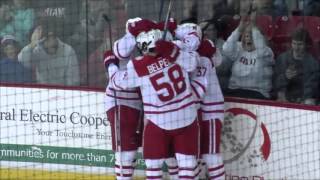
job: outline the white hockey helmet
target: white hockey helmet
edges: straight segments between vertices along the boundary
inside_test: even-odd
[[[155,48],[155,43],[162,38],[162,31],[161,31],[158,29],[153,29],[147,32],[141,32],[136,38],[137,46],[140,51],[144,54],[150,52],[152,52],[152,49]]]
[[[178,25],[178,26],[175,32],[177,38],[179,39],[183,39],[186,34],[187,36],[187,34],[195,32],[196,34],[199,38],[200,39],[202,39],[202,30],[200,26],[194,23],[185,23]]]

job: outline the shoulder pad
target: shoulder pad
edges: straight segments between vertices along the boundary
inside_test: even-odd
[[[132,61],[134,68],[137,73],[139,77],[144,76],[149,74],[148,68],[148,64],[149,65],[156,62],[157,60],[157,58],[152,56],[147,56],[147,55],[145,56],[140,56],[133,59]]]

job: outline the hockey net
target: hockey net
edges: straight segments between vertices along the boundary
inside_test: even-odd
[[[12,1],[0,1],[0,9],[3,14],[0,18],[1,52],[1,59],[6,59],[7,45],[12,44],[17,47],[16,51],[20,52],[33,42],[37,44],[44,42],[37,27],[42,26],[42,32],[48,32],[49,28],[58,36],[61,42],[70,45],[61,50],[73,54],[76,62],[63,71],[66,65],[60,61],[43,63],[37,59],[31,60],[35,65],[28,64],[24,70],[18,65],[7,65],[0,62],[0,141],[0,179],[114,179],[114,156],[112,149],[110,126],[104,108],[104,89],[107,81],[103,64],[103,52],[110,48],[110,44],[125,33],[125,24],[128,18],[141,17],[155,20],[164,19],[169,1],[165,0],[163,11],[160,18],[161,0],[122,0],[118,1],[104,0],[47,0],[43,1],[23,0],[16,3]],[[320,121],[319,106],[307,106],[266,101],[248,100],[228,97],[225,106],[225,117],[222,135],[221,149],[225,158],[226,179],[320,179],[320,156],[319,133]],[[239,16],[235,13],[231,13],[221,4],[224,14],[217,16],[219,8],[212,12],[212,7],[221,1],[204,0],[198,1],[174,0],[171,16],[179,21],[196,18],[205,28],[207,24],[206,37],[221,37],[215,42],[218,47],[239,24]],[[296,18],[281,17],[273,19],[268,16],[261,16],[257,24],[271,43],[276,55],[289,47],[288,39],[290,32],[278,28],[279,39],[273,38],[276,19],[286,22],[286,18],[293,24],[298,21],[307,26],[309,21],[313,23],[308,27],[312,35],[317,36],[316,28],[320,23],[316,17],[309,20]],[[218,71],[222,88],[225,88],[224,80],[229,78],[231,71],[223,71],[231,67],[227,62]],[[140,153],[135,177],[143,179],[145,165]],[[318,43],[313,43],[311,50],[318,59]],[[41,66],[41,72],[36,71],[36,64]],[[109,22],[102,15],[107,15]],[[52,48],[49,43],[47,51]],[[273,43],[270,39],[277,39]],[[64,71],[75,72],[70,74]]]

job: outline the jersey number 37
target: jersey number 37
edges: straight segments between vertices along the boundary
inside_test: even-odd
[[[182,69],[179,65],[176,64],[174,65],[168,69],[167,74],[171,83],[167,82],[161,82],[160,84],[159,80],[165,78],[165,73],[163,72],[158,73],[153,76],[150,77],[150,82],[151,80],[152,85],[157,92],[161,90],[165,90],[167,92],[160,94],[158,94],[158,98],[162,101],[164,102],[172,100],[175,96],[176,95],[183,93],[186,89],[186,84]]]

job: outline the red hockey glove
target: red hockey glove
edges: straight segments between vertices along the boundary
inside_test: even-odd
[[[167,29],[169,30],[172,35],[176,34],[175,33],[176,28],[177,30],[177,23],[175,19],[174,18],[170,18],[167,25]],[[164,31],[165,22],[159,22],[157,26],[159,27],[157,28],[163,31]]]
[[[109,51],[105,51],[104,54],[104,62],[105,70],[108,71],[108,68],[110,64],[114,64],[118,66],[119,64],[119,59],[115,56],[111,50],[107,50]]]
[[[157,24],[150,20],[146,19],[142,19],[142,20],[131,23],[128,24],[128,30],[133,36],[137,37],[139,34],[140,33],[144,31],[146,32],[152,30],[150,29],[154,29],[157,28]]]
[[[178,46],[177,46],[173,43],[168,41],[162,40],[158,40],[155,45],[155,52],[161,56],[162,57],[167,58],[171,63],[175,62],[177,58],[180,53],[180,50]]]
[[[202,56],[209,58],[210,59],[211,59],[213,55],[214,55],[216,51],[216,47],[214,46],[213,42],[207,39],[203,40],[197,50],[197,51],[201,57]]]

